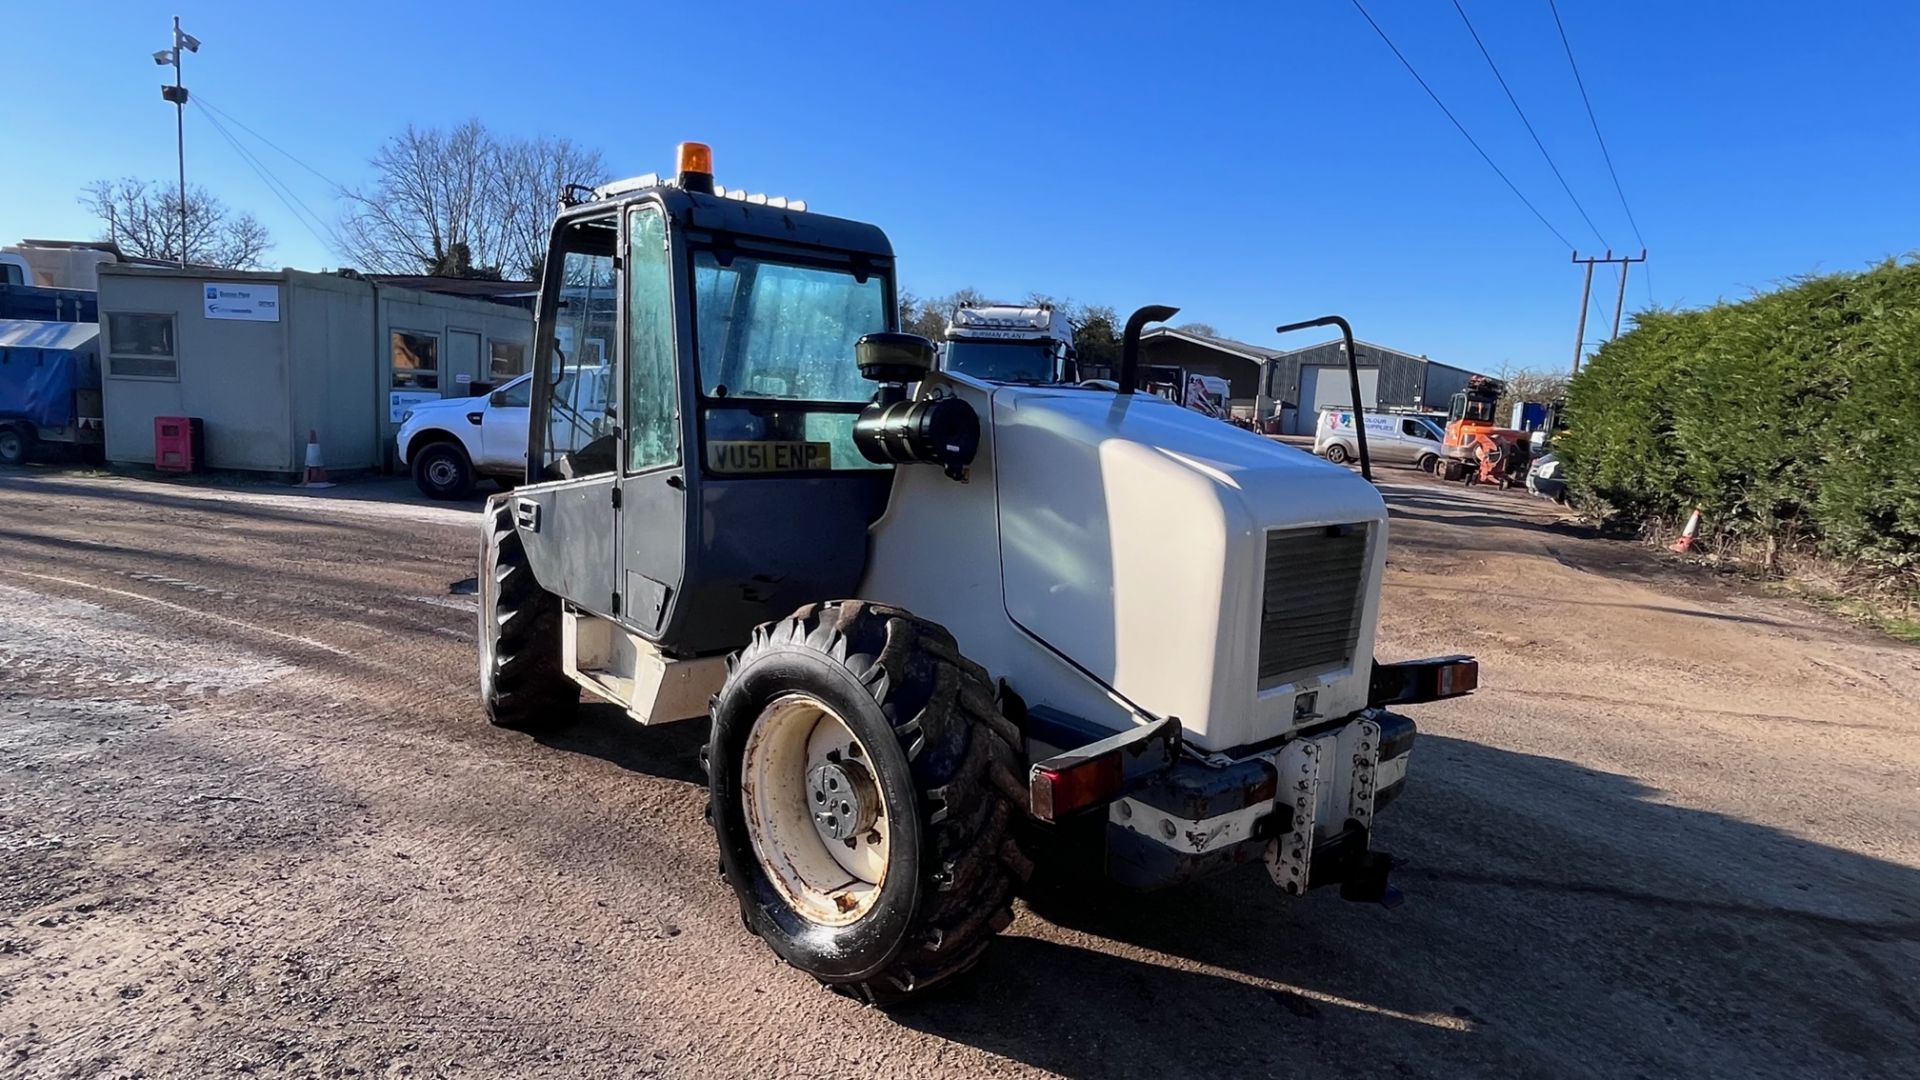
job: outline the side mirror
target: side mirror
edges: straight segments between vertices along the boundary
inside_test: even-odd
[[[505,391],[494,391],[489,395],[488,400],[490,406],[495,407],[503,407],[508,405],[507,395]]]
[[[871,381],[902,384],[918,382],[933,368],[936,354],[934,344],[926,338],[913,334],[897,332],[877,332],[864,335],[855,342],[856,363],[862,375]]]

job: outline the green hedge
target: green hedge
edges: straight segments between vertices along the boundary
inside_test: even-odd
[[[1556,441],[1576,497],[1628,518],[1677,517],[1699,504],[1711,528],[1749,539],[1812,539],[1825,554],[1860,559],[1892,569],[1920,566],[1920,264],[1889,262],[1865,272],[1810,278],[1774,292],[1697,311],[1650,311],[1637,316],[1637,328],[1603,347],[1568,389],[1568,430]]]

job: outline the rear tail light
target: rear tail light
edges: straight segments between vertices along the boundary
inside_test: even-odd
[[[1124,772],[1120,751],[1116,749],[1082,760],[1064,768],[1035,767],[1030,778],[1030,800],[1034,815],[1044,821],[1056,821],[1077,811],[1112,800],[1123,788]]]

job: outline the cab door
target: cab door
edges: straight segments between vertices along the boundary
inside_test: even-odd
[[[480,464],[487,469],[512,471],[524,477],[528,444],[529,407],[531,402],[532,383],[531,376],[514,380],[489,395],[482,413],[480,437]]]
[[[620,470],[621,597],[623,622],[643,636],[657,639],[666,626],[682,585],[687,528],[686,471],[682,453],[678,351],[681,345],[680,320],[676,317],[674,264],[668,243],[666,215],[660,205],[648,202],[628,208],[625,219],[625,279],[620,337],[623,347],[625,443]]]
[[[616,214],[562,221],[550,247],[541,303],[531,424],[539,430],[531,485],[513,493],[513,508],[531,562],[542,586],[581,608],[608,617],[619,617],[621,603],[618,564],[618,480],[623,440],[618,410],[617,353],[621,275],[618,263],[619,225]]]

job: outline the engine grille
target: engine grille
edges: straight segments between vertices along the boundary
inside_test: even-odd
[[[1369,526],[1360,524],[1268,531],[1258,662],[1258,686],[1261,690],[1291,682],[1305,675],[1346,666],[1352,659],[1360,627],[1363,582],[1366,574]]]

